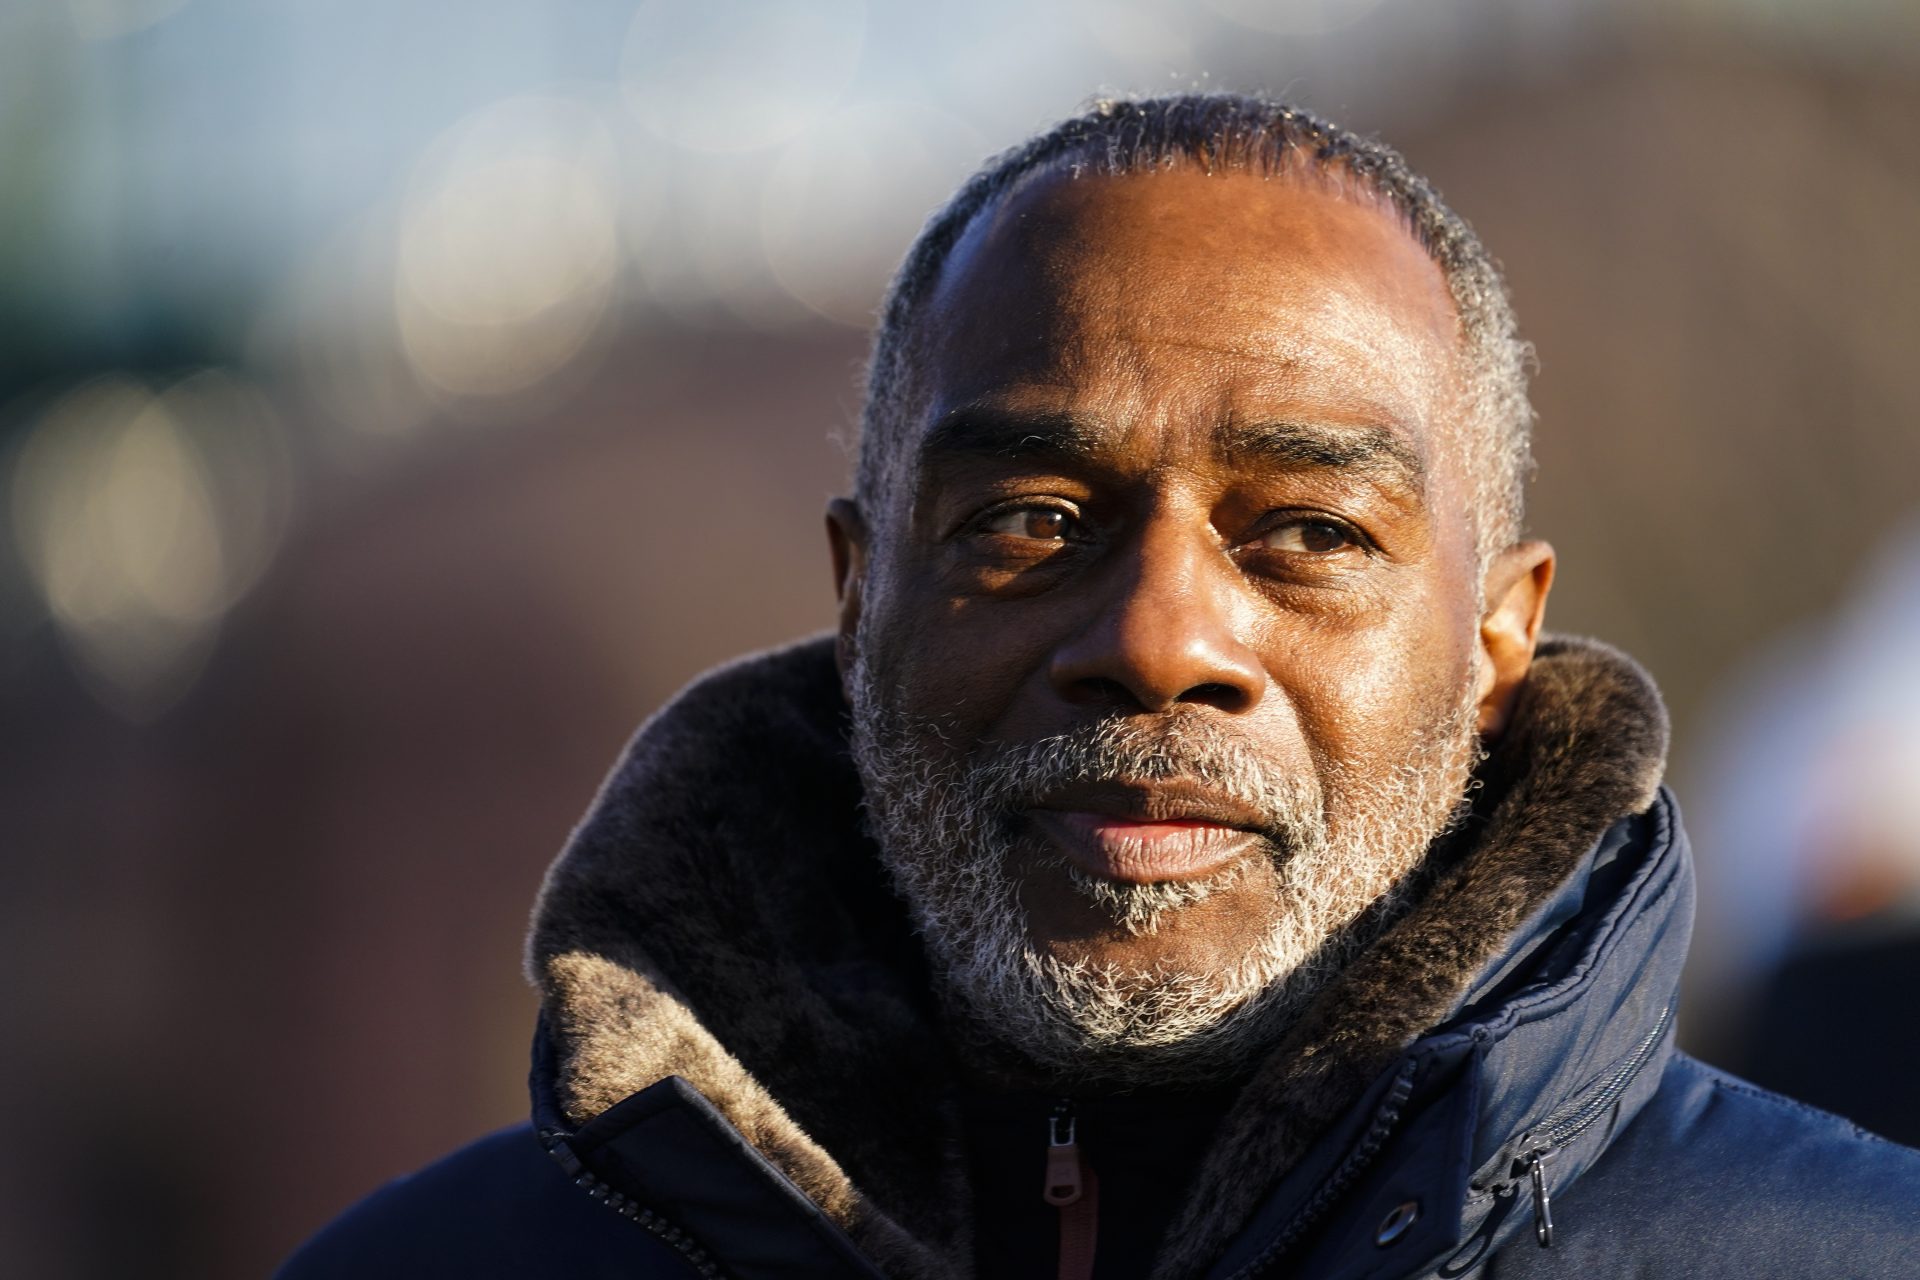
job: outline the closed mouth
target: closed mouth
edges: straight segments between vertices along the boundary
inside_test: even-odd
[[[1091,874],[1138,884],[1193,880],[1213,875],[1265,839],[1260,816],[1246,806],[1198,784],[1174,780],[1166,782],[1077,784],[1048,795],[1028,812],[1037,829],[1073,863]]]

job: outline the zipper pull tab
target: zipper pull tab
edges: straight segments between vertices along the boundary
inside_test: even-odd
[[[1546,1173],[1546,1164],[1553,1154],[1551,1148],[1539,1147],[1530,1152],[1527,1158],[1532,1190],[1536,1237],[1540,1247],[1547,1248],[1553,1244],[1554,1227],[1551,1213],[1551,1201]]]
[[[1083,1191],[1083,1179],[1080,1152],[1075,1136],[1075,1122],[1070,1101],[1063,1100],[1056,1104],[1049,1118],[1048,1131],[1049,1142],[1044,1193],[1044,1200],[1051,1205],[1062,1208],[1080,1201]]]

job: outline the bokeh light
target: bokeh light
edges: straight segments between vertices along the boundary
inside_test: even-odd
[[[207,484],[220,547],[222,608],[231,608],[264,577],[286,533],[295,498],[294,459],[284,424],[267,396],[250,381],[221,369],[205,369],[179,380],[161,394],[156,405],[176,426],[182,439],[197,453],[201,472]]]
[[[787,146],[767,179],[762,213],[763,239],[768,267],[785,290],[818,314],[856,327],[869,324],[887,277],[922,224],[987,151],[986,139],[958,117],[914,105],[873,103],[839,113]],[[846,234],[852,226],[862,229],[859,236]]]
[[[583,103],[555,97],[520,97],[497,104],[462,122],[418,167],[401,223],[394,303],[401,339],[410,362],[426,384],[456,397],[502,396],[525,390],[558,373],[584,351],[605,315],[621,260],[614,141],[597,113]]]
[[[777,328],[812,318],[814,313],[773,280],[762,246],[762,208],[768,181],[766,156],[697,156],[671,153],[656,157],[656,180],[674,194],[655,229],[654,237],[633,263],[646,300],[676,323],[703,326],[721,322],[757,328]],[[686,173],[691,164],[700,166],[697,174]]]
[[[57,401],[40,421],[17,458],[12,485],[14,533],[31,577],[87,685],[108,705],[134,719],[148,719],[178,700],[203,665],[223,615],[263,573],[284,532],[291,492],[291,465],[277,419],[260,394],[228,375],[207,370],[159,395],[128,376],[107,376],[82,385]]]

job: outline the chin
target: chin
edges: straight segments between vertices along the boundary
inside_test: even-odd
[[[1023,880],[1020,894],[1030,940],[1036,949],[1064,964],[1089,964],[1147,976],[1217,974],[1240,967],[1274,930],[1277,905],[1272,871],[1265,858],[1247,857],[1204,879],[1139,884],[1102,877],[1060,860]]]

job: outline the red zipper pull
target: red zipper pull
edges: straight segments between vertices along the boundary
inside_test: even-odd
[[[1047,1203],[1059,1209],[1060,1227],[1059,1280],[1091,1280],[1097,1236],[1098,1185],[1092,1169],[1084,1165],[1077,1141],[1071,1101],[1061,1100],[1049,1117],[1047,1170],[1043,1195]]]
[[[1046,1202],[1058,1208],[1079,1202],[1083,1192],[1083,1180],[1080,1153],[1075,1134],[1075,1122],[1070,1103],[1064,1101],[1056,1105],[1049,1119],[1049,1141],[1044,1192]]]

